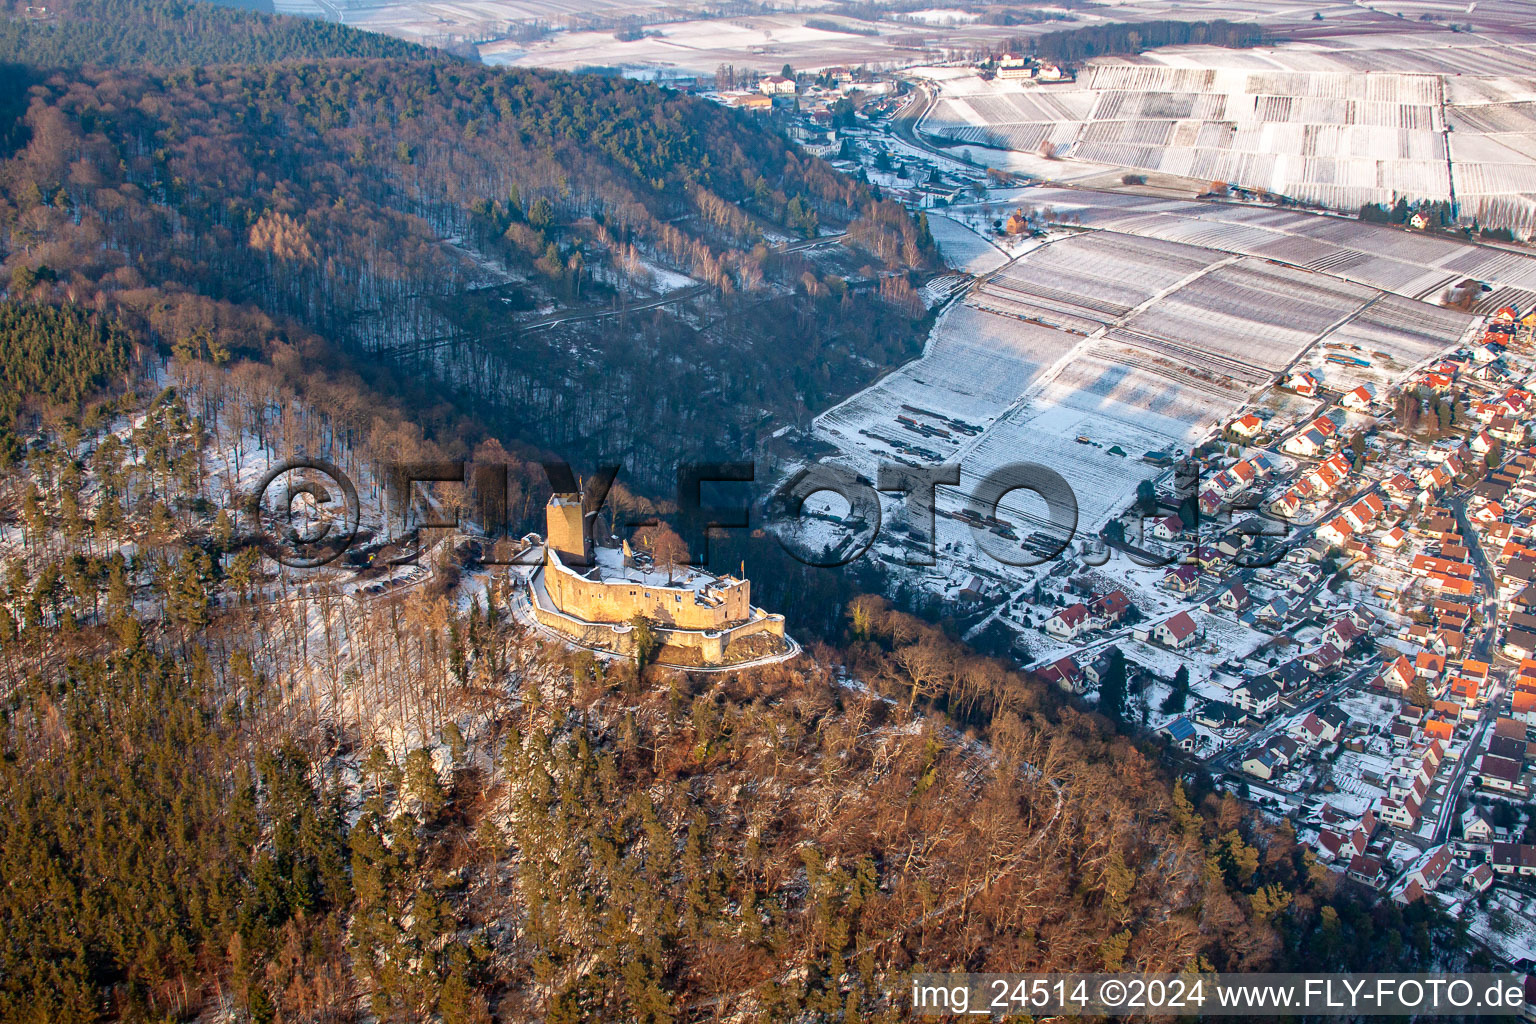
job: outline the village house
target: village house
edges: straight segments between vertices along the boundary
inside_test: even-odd
[[[1279,498],[1270,503],[1271,512],[1281,518],[1293,518],[1299,510],[1305,499],[1303,495],[1297,487],[1290,488]]]
[[[1536,845],[1509,843],[1493,843],[1490,864],[1493,870],[1501,875],[1536,876]]]
[[[1289,454],[1310,458],[1318,457],[1323,451],[1326,441],[1325,437],[1315,429],[1309,428],[1288,438],[1282,446],[1282,450]]]
[[[1283,624],[1289,618],[1290,608],[1288,602],[1281,598],[1277,597],[1260,606],[1254,612],[1254,622],[1273,628]]]
[[[1226,702],[1207,699],[1192,716],[1197,723],[1213,729],[1224,730],[1240,727],[1251,721],[1245,712]]]
[[[1289,766],[1299,752],[1299,748],[1295,741],[1284,735],[1272,739],[1262,747],[1249,752],[1245,757],[1241,765],[1243,771],[1260,779],[1269,780]]]
[[[1185,565],[1170,571],[1163,577],[1162,584],[1166,589],[1179,594],[1186,594],[1194,592],[1199,586],[1199,571],[1195,566]]]
[[[1417,827],[1421,811],[1421,801],[1410,794],[1399,798],[1387,797],[1381,800],[1378,810],[1378,815],[1383,822],[1398,828],[1411,831]]]
[[[1244,439],[1249,439],[1254,437],[1259,433],[1263,422],[1255,415],[1251,413],[1243,416],[1231,422],[1228,427],[1229,431],[1235,436]]]
[[[1077,603],[1058,611],[1045,622],[1044,631],[1056,639],[1067,641],[1075,639],[1088,628],[1088,609],[1083,603]]]
[[[1436,716],[1425,718],[1420,727],[1426,736],[1448,742],[1454,738],[1455,726],[1453,721]]]
[[[1277,755],[1271,749],[1266,748],[1248,753],[1241,764],[1242,771],[1264,780],[1269,780],[1284,767]]]
[[[1417,489],[1412,480],[1407,474],[1399,471],[1392,476],[1383,487],[1389,495],[1397,499],[1405,499],[1416,493]]]
[[[1121,622],[1132,609],[1131,601],[1122,590],[1117,589],[1094,600],[1090,606],[1090,618],[1095,628],[1107,628]]]
[[[1216,549],[1220,555],[1229,560],[1234,559],[1248,547],[1249,541],[1248,535],[1234,531],[1219,538],[1216,545]]]
[[[1521,443],[1525,439],[1526,429],[1522,421],[1509,416],[1500,416],[1491,421],[1487,427],[1487,432],[1495,438],[1504,443],[1512,445]]]
[[[1345,517],[1339,516],[1317,528],[1316,535],[1331,545],[1342,547],[1349,538],[1353,536],[1354,529]]]
[[[1274,711],[1278,704],[1279,690],[1274,684],[1263,679],[1254,679],[1242,683],[1232,691],[1231,704],[1256,717],[1264,717]]]
[[[1220,593],[1215,600],[1215,604],[1221,608],[1234,614],[1242,614],[1250,607],[1252,600],[1247,590],[1241,582],[1235,582],[1229,587]]]
[[[1419,884],[1422,889],[1428,890],[1434,889],[1454,861],[1454,854],[1449,844],[1442,844],[1422,858],[1404,874],[1404,881]]]
[[[1085,692],[1086,688],[1083,684],[1084,674],[1075,660],[1071,656],[1066,656],[1047,666],[1036,670],[1036,674],[1040,679],[1054,684],[1068,693],[1079,694]]]
[[[1350,879],[1373,888],[1379,888],[1384,879],[1381,862],[1377,859],[1357,854],[1351,861],[1346,874]]]
[[[1094,660],[1082,669],[1082,676],[1086,683],[1096,686],[1100,685],[1109,668],[1114,653],[1118,652],[1119,647],[1111,645],[1100,652]]]
[[[1480,680],[1459,676],[1452,680],[1449,692],[1450,698],[1462,705],[1475,708],[1481,701],[1481,685]]]
[[[1179,612],[1168,619],[1155,625],[1150,632],[1150,638],[1155,642],[1174,649],[1182,649],[1192,645],[1199,640],[1199,626],[1188,612]]]
[[[1502,649],[1507,656],[1514,658],[1526,658],[1536,655],[1536,632],[1519,629],[1510,629],[1505,631],[1502,641]]]
[[[1284,379],[1281,386],[1300,395],[1311,397],[1316,395],[1322,384],[1321,378],[1316,371],[1309,369],[1300,369],[1293,372]]]
[[[1471,843],[1487,843],[1492,841],[1494,829],[1492,824],[1485,811],[1475,805],[1468,808],[1463,814],[1460,820],[1463,839]]]
[[[1363,822],[1361,826],[1354,829],[1347,835],[1329,830],[1324,830],[1320,835],[1321,846],[1328,855],[1330,860],[1342,860],[1346,862],[1355,857],[1364,855],[1369,845],[1370,835],[1374,828],[1374,819],[1372,816],[1372,826],[1366,827]]]
[[[1356,642],[1367,635],[1366,630],[1359,625],[1354,617],[1346,614],[1334,620],[1326,627],[1321,636],[1323,642],[1332,644],[1342,651],[1347,650]]]
[[[1375,398],[1374,388],[1368,384],[1362,384],[1344,395],[1339,402],[1342,407],[1351,411],[1368,413]]]
[[[1185,528],[1183,520],[1178,516],[1170,515],[1157,520],[1151,528],[1151,532],[1158,540],[1171,541],[1178,539],[1183,533]]]
[[[1522,778],[1523,774],[1521,762],[1491,754],[1483,754],[1478,765],[1480,785],[1487,790],[1523,797],[1529,795],[1529,788]]]
[[[1313,673],[1305,667],[1301,658],[1296,658],[1282,664],[1272,671],[1260,677],[1274,684],[1283,694],[1292,692],[1314,681]]]
[[[1363,530],[1369,527],[1384,511],[1384,506],[1379,496],[1370,493],[1346,509],[1345,515],[1356,530]]]
[[[1406,692],[1411,686],[1416,676],[1413,666],[1408,660],[1406,656],[1399,655],[1383,672],[1380,678],[1380,686],[1389,692],[1400,693]]]
[[[1524,736],[1516,737],[1507,735],[1501,736],[1496,734],[1489,738],[1487,752],[1496,756],[1502,757],[1519,762],[1523,765],[1531,754],[1533,745],[1527,742]]]
[[[1313,673],[1322,674],[1330,672],[1339,667],[1343,659],[1343,652],[1334,643],[1324,643],[1304,655],[1301,660],[1304,667]]]
[[[1337,741],[1348,718],[1336,708],[1330,708],[1321,713],[1315,712],[1310,713],[1301,721],[1293,723],[1287,733],[1299,743],[1312,747]]]
[[[1159,733],[1167,737],[1181,750],[1191,751],[1195,748],[1198,738],[1197,730],[1188,718],[1181,716],[1172,720],[1159,730]]]

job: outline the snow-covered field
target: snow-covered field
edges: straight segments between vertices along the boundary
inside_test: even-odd
[[[1211,250],[1110,232],[1095,232],[1066,236],[1020,257],[986,284],[977,305],[1002,314],[1031,319],[1085,334],[1118,320],[1161,293],[1225,258],[1225,254]]]
[[[649,70],[655,78],[683,75],[714,75],[718,66],[728,63],[738,70],[777,71],[786,62],[801,72],[834,66],[905,66],[919,56],[910,46],[910,34],[926,30],[922,23],[869,22],[824,12],[780,12],[727,18],[706,16],[650,25],[641,39],[617,40],[612,30],[564,31],[530,43],[497,40],[478,47],[482,60],[489,64],[512,64],[569,70],[596,66],[619,67],[632,74]],[[1007,36],[1007,28],[958,25],[945,27],[942,32],[995,40]],[[643,3],[618,15],[665,20],[667,16]],[[846,26],[846,31],[833,30],[832,25]],[[561,0],[535,0],[554,4]]]
[[[930,231],[947,264],[959,270],[975,275],[982,275],[1007,263],[1008,255],[994,243],[969,227],[945,216],[933,214],[928,219]]]
[[[1037,375],[1071,349],[1079,339],[1041,326],[1025,324],[960,304],[947,311],[936,325],[924,356],[824,414],[816,421],[817,431],[851,452],[863,447],[872,453],[887,454],[891,448],[859,434],[859,430],[869,430],[921,445],[946,456],[954,453],[967,435],[951,428],[951,438],[917,435],[903,429],[896,420],[897,415],[915,415],[902,410],[903,405],[936,411],[979,428],[989,424],[1022,395]]]
[[[1062,475],[1076,496],[1079,535],[1094,534],[1113,515],[1128,504],[1141,480],[1155,476],[1159,471],[1139,459],[1144,452],[1188,442],[1191,431],[1186,423],[1076,386],[1060,376],[986,432],[962,460],[961,490],[969,494],[980,480],[1001,466],[1023,462],[1038,463]],[[1043,503],[1029,493],[1021,491],[1005,497],[998,516],[1024,526],[1021,535],[1048,527]],[[1080,435],[1094,438],[1094,445],[1074,440]],[[1127,455],[1111,454],[1108,449],[1117,444]],[[1081,357],[1074,353],[1069,362],[1079,366]]]
[[[1042,187],[1030,190],[1026,199],[1036,209],[1050,208],[1058,220],[1145,238],[1159,239],[1262,259],[1408,298],[1437,303],[1450,286],[1468,278],[1484,281],[1493,289],[1476,304],[1475,312],[1488,313],[1507,303],[1523,310],[1536,303],[1536,257],[1520,252],[1349,219],[1254,205],[1197,202],[1091,190]],[[1424,314],[1428,324],[1445,323],[1445,310]]]
[[[970,143],[1031,154],[1047,152],[1078,162],[1174,176],[1197,188],[1208,182],[1225,182],[1351,212],[1364,203],[1392,204],[1400,194],[1412,200],[1458,200],[1463,215],[1487,226],[1507,226],[1525,233],[1536,227],[1536,47],[1524,40],[1459,38],[1435,27],[1405,25],[1400,34],[1378,32],[1238,51],[1208,46],[1170,47],[1130,57],[1097,58],[1072,83],[1048,84],[963,77],[944,82],[941,97],[923,121],[924,131]]]

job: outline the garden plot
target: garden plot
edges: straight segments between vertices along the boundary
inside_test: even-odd
[[[1475,316],[1392,295],[1384,295],[1324,338],[1316,354],[1319,365],[1332,353],[1345,358],[1346,362],[1327,362],[1322,372],[1330,388],[1343,392],[1362,384],[1377,384],[1379,394],[1382,388],[1398,383],[1417,365],[1462,343],[1481,321]],[[1369,365],[1359,366],[1351,360],[1362,360]]]
[[[1474,903],[1469,902],[1465,909],[1468,932],[1510,963],[1536,959],[1536,909],[1536,898],[1521,890],[1501,887],[1494,889],[1488,898]]]

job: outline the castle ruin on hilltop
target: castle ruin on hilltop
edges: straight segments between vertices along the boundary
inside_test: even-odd
[[[637,615],[650,624],[670,663],[705,666],[740,665],[777,658],[798,648],[785,634],[783,616],[751,605],[749,579],[717,575],[693,566],[680,566],[674,571],[658,567],[647,552],[633,550],[627,541],[620,547],[591,544],[589,522],[597,513],[583,509],[579,494],[554,494],[547,503],[543,561],[529,577],[530,612],[539,623],[585,647],[626,655],[634,654]]]

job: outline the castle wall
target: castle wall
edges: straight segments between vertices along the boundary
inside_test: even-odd
[[[657,627],[656,632],[662,643],[675,647],[698,648],[702,662],[707,665],[720,664],[724,659],[725,648],[736,639],[760,633],[785,636],[784,621],[782,615],[759,612],[756,616],[727,629],[686,630]],[[626,622],[603,623],[586,621],[556,609],[545,607],[536,598],[531,602],[533,615],[542,624],[588,646],[601,648],[622,655],[632,655],[634,629]],[[544,575],[547,583],[554,574],[546,571]]]
[[[556,608],[575,618],[589,622],[626,623],[639,613],[659,625],[686,630],[711,630],[752,618],[749,582],[745,580],[714,590],[724,598],[719,603],[703,604],[696,601],[694,590],[684,587],[649,586],[626,580],[600,581],[588,580],[553,559],[546,565],[545,586]]]

